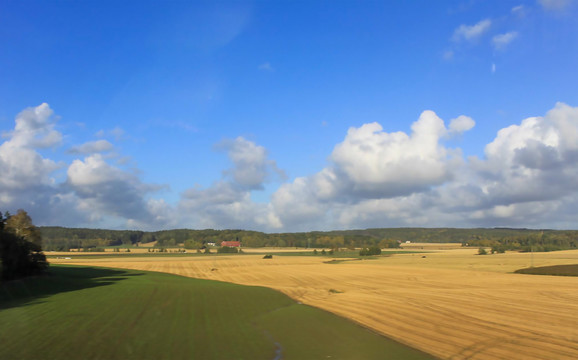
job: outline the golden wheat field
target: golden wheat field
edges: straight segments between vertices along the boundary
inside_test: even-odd
[[[537,266],[578,263],[578,251],[566,251],[534,254],[512,253],[478,256],[477,249],[450,249],[422,254],[397,254],[372,260],[350,261],[328,264],[325,257],[301,256],[276,256],[272,259],[262,259],[262,255],[177,257],[140,257],[136,255],[120,258],[50,260],[54,262],[166,272],[186,276],[274,288],[303,303],[318,307],[353,320],[379,333],[444,359],[578,359],[578,277],[561,277],[512,274],[513,270],[530,266],[531,261]]]

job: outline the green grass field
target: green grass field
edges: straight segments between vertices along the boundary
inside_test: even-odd
[[[284,295],[270,289],[188,278],[161,273],[71,266],[51,266],[52,276],[19,281],[0,285],[0,359],[328,359],[432,359],[427,355],[375,334],[349,321],[320,310],[296,303]]]

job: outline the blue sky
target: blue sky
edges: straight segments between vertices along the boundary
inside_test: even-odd
[[[510,226],[576,228],[578,158],[578,3],[571,0],[506,1],[456,1],[357,2],[345,1],[180,2],[176,1],[3,1],[0,7],[0,211],[26,209],[37,224],[115,228],[163,229],[170,228],[240,228],[276,232],[398,226]]]

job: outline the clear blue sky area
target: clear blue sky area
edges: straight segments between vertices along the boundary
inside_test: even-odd
[[[501,1],[63,1],[2,1],[0,5],[0,211],[26,209],[38,225],[143,229],[192,228],[242,228],[273,232],[399,226],[491,226],[574,228],[578,202],[578,0]]]

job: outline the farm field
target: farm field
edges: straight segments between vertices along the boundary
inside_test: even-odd
[[[280,291],[299,301],[353,320],[377,332],[443,359],[578,359],[578,278],[512,274],[517,269],[533,266],[546,266],[578,263],[578,251],[565,251],[546,253],[510,253],[481,256],[476,255],[477,249],[460,249],[440,250],[423,254],[400,254],[369,260],[326,263],[328,257],[298,256],[276,256],[272,259],[262,259],[262,255],[215,256],[195,257],[131,257],[114,258],[55,260],[50,262],[69,263],[174,273],[190,277],[218,280],[241,284],[266,286]]]
[[[64,266],[52,266],[52,276],[44,278],[32,278],[0,285],[0,359],[252,359],[404,359],[427,360],[430,356],[376,334],[343,318],[310,306],[299,304],[283,294],[264,287],[251,287],[221,282],[186,278],[169,274],[117,269]]]
[[[411,250],[444,250],[457,249],[461,249],[462,247],[461,243],[415,243],[402,243],[401,246],[402,249]]]

